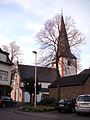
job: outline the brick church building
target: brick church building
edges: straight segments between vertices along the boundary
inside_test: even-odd
[[[64,98],[75,98],[80,94],[89,94],[90,92],[90,69],[87,69],[82,72],[79,74],[77,74],[77,59],[71,52],[68,38],[66,29],[63,17],[63,15],[61,15],[61,29],[60,33],[61,37],[60,42],[61,54],[61,58],[60,56],[61,63],[59,67],[61,77],[60,77],[59,81],[55,80],[49,87],[49,97],[58,98],[59,95],[59,99]],[[63,52],[64,51],[66,52]]]

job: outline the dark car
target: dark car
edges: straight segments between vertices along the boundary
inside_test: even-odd
[[[71,99],[73,100],[67,99],[62,99],[58,102],[58,106],[55,108],[59,111],[57,112],[75,112],[75,103],[76,99]]]
[[[12,107],[16,105],[16,102],[11,99],[10,97],[6,96],[0,96],[0,106],[3,107]]]

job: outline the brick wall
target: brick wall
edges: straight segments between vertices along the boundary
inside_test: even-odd
[[[50,88],[49,91],[49,97],[58,98],[57,95],[58,97],[57,91],[58,93],[57,88]]]
[[[90,94],[90,76],[85,83],[85,85],[83,89],[84,89],[84,94]]]
[[[83,94],[90,94],[90,76],[86,81],[84,85],[73,86],[61,87],[60,90],[60,98],[76,98],[78,95]],[[58,93],[57,88],[49,88],[49,96],[55,98],[57,98],[58,94],[56,93]]]

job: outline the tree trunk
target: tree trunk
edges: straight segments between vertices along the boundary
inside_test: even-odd
[[[57,80],[57,99],[60,100],[60,77],[59,68],[58,64],[59,66],[59,57],[57,52],[56,57],[56,68]]]

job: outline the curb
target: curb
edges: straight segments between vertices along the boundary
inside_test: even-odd
[[[52,120],[54,119],[55,120],[55,118],[58,116],[54,115],[56,116],[53,116],[53,113],[47,112],[42,112],[44,113],[38,112],[25,112],[21,111],[18,109],[14,109],[13,112],[20,115],[28,116],[32,116],[40,118],[45,118],[43,119],[47,118],[45,119],[49,118],[47,119]],[[49,117],[49,115],[50,113],[51,115]],[[48,113],[49,113],[49,114],[48,114]]]

